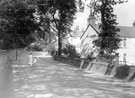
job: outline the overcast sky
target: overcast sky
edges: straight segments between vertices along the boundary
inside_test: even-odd
[[[128,0],[128,2],[126,3],[120,4],[115,6],[114,9],[114,14],[118,15],[117,16],[117,23],[120,23],[117,25],[124,26],[132,26],[133,22],[135,19],[135,0]],[[77,18],[74,22],[74,26],[73,27],[79,26],[81,28],[79,29],[84,28],[84,30],[87,26],[87,19],[89,15],[90,12],[89,9],[86,8],[84,12],[83,13],[79,13],[77,14]]]

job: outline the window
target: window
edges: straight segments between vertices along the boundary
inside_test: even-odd
[[[91,38],[95,38],[97,36],[95,34],[90,36]]]
[[[126,54],[123,54],[123,61],[125,65],[126,63]]]
[[[123,48],[126,48],[126,39],[124,39],[123,42]]]

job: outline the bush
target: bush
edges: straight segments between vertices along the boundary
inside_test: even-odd
[[[127,78],[130,72],[130,67],[126,65],[122,66],[119,66],[117,67],[115,77],[118,78],[123,79]]]
[[[33,45],[31,46],[30,46],[26,49],[29,51],[42,51],[42,48],[37,45]]]
[[[79,54],[77,53],[75,47],[73,45],[69,44],[67,44],[65,48],[62,49],[62,55],[63,55],[71,59],[78,58],[80,58]]]
[[[93,57],[92,53],[90,54],[88,54],[86,60],[92,61],[93,60],[97,58],[95,57]]]

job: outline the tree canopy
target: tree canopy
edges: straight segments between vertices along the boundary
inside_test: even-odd
[[[99,15],[101,18],[101,25],[100,23],[99,27],[101,31],[98,37],[98,39],[97,39],[93,42],[96,46],[100,48],[99,50],[100,50],[99,54],[102,55],[106,55],[107,57],[112,55],[112,53],[113,53],[119,48],[120,44],[119,44],[121,40],[120,39],[118,34],[116,33],[120,31],[120,29],[116,27],[117,25],[117,21],[116,23],[117,16],[112,12],[114,11],[113,6],[117,4],[123,3],[125,1],[119,0],[92,0],[90,4],[91,11],[92,11],[94,15]]]
[[[75,17],[75,13],[77,12],[76,1],[77,0],[38,0],[37,2],[39,13],[41,17],[40,16],[41,21],[42,19],[44,20],[43,18],[45,18],[49,21],[46,22],[46,20],[45,23],[49,23],[46,25],[50,26],[50,31],[52,31],[56,36],[58,40],[58,50],[60,55],[61,53],[62,43],[62,39],[72,30],[70,29],[73,23],[73,21]],[[42,23],[43,25],[44,23],[44,22]]]
[[[20,47],[24,47],[31,43],[34,39],[34,36],[33,38],[32,34],[37,28],[38,30],[37,21],[36,23],[35,18],[33,14],[34,12],[35,14],[35,9],[28,5],[26,2],[17,0],[10,0],[12,1],[7,1],[1,2],[0,8],[1,6],[0,13],[0,28],[1,44],[1,48],[4,49],[8,49]]]
[[[60,53],[62,46],[62,40],[67,34],[71,32],[71,27],[75,18],[75,14],[77,11],[77,4],[76,0],[30,0],[5,0],[7,1],[1,0],[0,5],[0,38],[1,48],[6,49],[24,47],[28,46],[31,43],[38,37],[44,39],[49,42],[55,37],[55,39],[58,39],[59,54]]]

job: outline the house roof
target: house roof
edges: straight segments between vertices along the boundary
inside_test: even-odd
[[[73,38],[74,37],[79,37],[85,32],[83,32],[77,31],[79,32],[75,32],[71,34]]]
[[[135,38],[135,27],[127,26],[117,26],[117,28],[121,29],[119,30],[121,31],[116,33],[121,37],[126,38]],[[99,30],[98,26],[92,26],[91,24],[89,25],[88,25],[86,29],[80,37],[81,39],[82,37],[88,29],[90,25],[99,35],[100,29]]]
[[[99,26],[92,26],[90,23],[85,30],[80,37],[81,39],[90,26],[95,30],[98,35],[100,31],[101,30],[97,27]]]
[[[118,26],[116,27],[120,28],[120,32],[118,32],[118,35],[120,35],[120,37],[129,38],[135,38],[135,27],[125,26]]]

